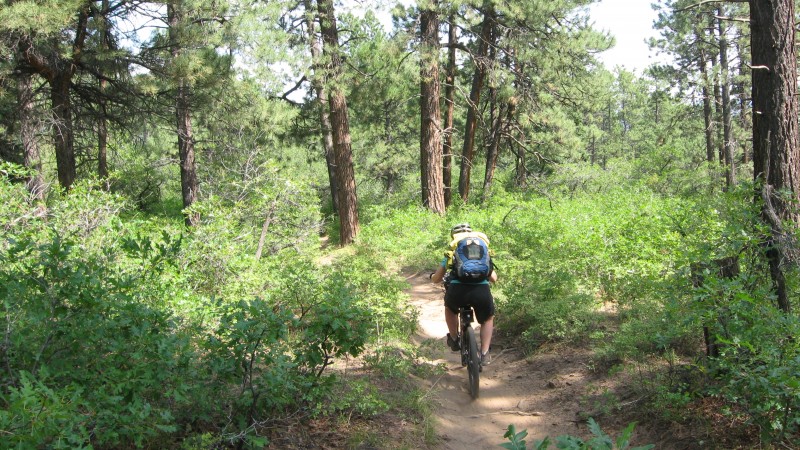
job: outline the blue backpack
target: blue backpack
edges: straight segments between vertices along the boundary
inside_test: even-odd
[[[453,276],[460,281],[470,283],[475,283],[487,280],[492,270],[492,263],[487,243],[479,237],[470,236],[462,239],[458,242],[453,252]]]

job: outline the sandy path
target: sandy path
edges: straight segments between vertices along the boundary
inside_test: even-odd
[[[420,342],[429,339],[437,340],[434,355],[437,363],[444,362],[449,370],[442,376],[425,380],[437,406],[433,414],[437,417],[440,443],[436,448],[447,449],[497,449],[509,424],[514,424],[518,431],[528,429],[528,441],[567,434],[586,436],[586,426],[578,420],[580,394],[590,381],[586,367],[589,354],[580,355],[571,350],[569,355],[546,354],[525,358],[512,348],[506,348],[495,338],[492,348],[493,362],[482,371],[480,382],[480,398],[472,401],[468,390],[466,369],[461,366],[458,353],[450,352],[445,343],[447,330],[443,315],[443,290],[429,282],[427,272],[406,277],[412,286],[410,290],[411,302],[418,310],[420,314],[417,338]],[[502,327],[502,321],[498,319],[498,326]]]

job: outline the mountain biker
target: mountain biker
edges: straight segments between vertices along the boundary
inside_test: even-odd
[[[447,254],[431,277],[432,282],[437,283],[445,280],[446,274],[449,279],[445,283],[445,318],[448,329],[447,343],[451,350],[459,351],[459,341],[453,336],[457,336],[459,326],[458,309],[462,306],[472,306],[479,324],[481,345],[480,349],[482,365],[487,365],[490,360],[488,355],[492,337],[495,308],[489,282],[494,283],[497,279],[497,274],[492,266],[487,279],[479,282],[469,282],[461,281],[447,272],[452,269],[451,258]],[[466,236],[479,236],[487,243],[489,242],[484,233],[474,232],[468,223],[461,223],[453,227],[450,234],[454,243]]]

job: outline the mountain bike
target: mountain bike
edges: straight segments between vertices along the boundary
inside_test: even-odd
[[[474,330],[471,324],[474,320],[473,315],[473,311],[471,307],[461,307],[459,310],[459,316],[460,326],[458,339],[460,344],[460,350],[462,366],[467,367],[468,371],[470,396],[474,399],[477,399],[479,395],[479,381],[481,369],[481,365],[480,356]]]

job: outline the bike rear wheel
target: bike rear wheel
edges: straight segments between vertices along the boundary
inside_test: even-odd
[[[469,384],[470,394],[473,399],[477,399],[479,395],[480,362],[477,344],[473,327],[466,327],[466,334],[469,352],[468,357],[467,366],[469,378]]]

